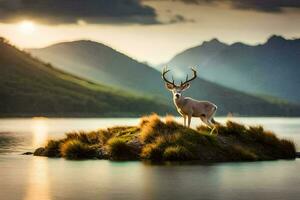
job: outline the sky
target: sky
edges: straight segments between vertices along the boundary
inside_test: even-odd
[[[0,0],[0,36],[7,38],[12,43],[21,48],[38,48],[47,46],[57,42],[87,39],[103,43],[142,62],[146,62],[153,66],[166,62],[179,52],[191,47],[198,45],[205,41],[215,38],[227,43],[233,43],[239,41],[249,44],[256,44],[265,42],[269,36],[275,34],[290,38],[300,38],[300,0],[294,0],[174,0],[79,0],[75,1],[65,0]]]

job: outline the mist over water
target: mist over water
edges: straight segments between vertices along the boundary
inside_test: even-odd
[[[51,159],[42,157],[24,156],[20,154],[26,151],[32,151],[36,148],[44,145],[48,139],[63,137],[65,132],[82,130],[86,131],[118,125],[136,125],[140,122],[138,118],[72,119],[58,119],[34,118],[30,119],[0,119],[0,199],[19,200],[32,200],[105,199],[210,199],[246,199],[299,199],[300,176],[297,175],[300,168],[300,160],[288,160],[261,162],[224,163],[208,164],[174,164],[156,165],[140,162],[116,162],[100,160],[71,161],[63,159]],[[297,144],[297,148],[299,152],[300,136],[300,118],[232,118],[230,119],[250,125],[262,124],[266,129],[273,131],[280,137],[291,139]],[[193,119],[191,126],[196,127],[201,122],[197,119]],[[223,124],[228,118],[216,118]],[[181,122],[181,118],[176,119]]]

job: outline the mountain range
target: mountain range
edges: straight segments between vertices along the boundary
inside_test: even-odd
[[[35,59],[27,53],[24,52],[9,44],[4,38],[0,38],[0,117],[56,116],[54,117],[62,116],[77,117],[90,116],[88,117],[97,116],[109,117],[116,116],[138,116],[153,112],[157,112],[163,114],[167,112],[172,113],[173,109],[166,105],[148,99],[143,97],[138,97],[126,92],[102,85],[94,83],[72,75],[57,69],[50,65]]]
[[[127,91],[131,93],[149,98],[157,102],[172,105],[171,93],[166,90],[162,81],[160,72],[145,64],[139,62],[111,48],[100,43],[84,40],[67,42],[55,44],[44,48],[36,49],[27,49],[32,55],[42,60],[50,63],[59,69],[94,82],[111,87]],[[242,115],[262,115],[266,116],[275,115],[285,116],[296,115],[299,113],[299,107],[282,102],[267,100],[263,98],[241,92],[201,78],[198,78],[192,82],[191,88],[185,94],[194,98],[202,100],[208,100],[213,102],[219,106],[218,115],[224,115],[231,113]],[[185,73],[190,73],[190,71],[185,70]]]
[[[188,66],[197,66],[200,76],[205,79],[219,84],[224,86],[256,95],[273,98],[300,104],[300,94],[299,90],[300,84],[300,39],[286,39],[280,36],[272,35],[265,43],[251,46],[243,43],[238,42],[230,45],[223,43],[216,39],[206,42],[204,42],[200,45],[186,50],[173,57],[167,64],[179,74],[184,75]]]

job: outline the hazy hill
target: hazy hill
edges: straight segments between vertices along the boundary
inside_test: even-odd
[[[251,46],[241,43],[236,43],[229,45],[222,43],[215,39],[204,43],[199,46],[189,49],[175,56],[168,64],[169,66],[176,67],[178,71],[184,71],[187,66],[198,66],[201,76],[208,80],[213,81],[222,85],[242,91],[258,94],[268,95],[284,99],[295,102],[300,103],[300,93],[298,92],[300,85],[300,39],[288,40],[278,36],[272,36],[263,44]]]
[[[51,65],[47,65],[33,58],[27,54],[10,45],[2,38],[0,40],[0,116],[136,116],[152,112],[156,110],[163,114],[170,111],[170,107],[142,98],[138,98],[134,96],[118,91],[106,86],[94,84],[55,69]]]
[[[73,42],[60,43],[45,48],[29,50],[33,55],[45,61],[50,62],[61,69],[96,82],[132,91],[155,98],[155,100],[173,104],[171,97],[171,93],[164,88],[164,84],[161,78],[160,72],[144,64],[138,62],[125,55],[118,52],[102,44],[90,41],[75,41]],[[299,114],[297,107],[267,101],[260,98],[230,89],[202,79],[196,79],[187,93],[194,98],[212,101],[218,105],[219,109],[218,114],[237,113],[243,115],[292,115]],[[222,49],[228,45],[218,43],[218,41],[214,41],[216,47]],[[216,52],[213,48],[210,52]]]
[[[28,50],[34,55],[47,62],[51,63],[65,71],[96,82],[135,92],[142,93],[143,95],[154,96],[163,92],[162,87],[157,87],[158,83],[162,83],[161,79],[156,70],[144,64],[140,63],[125,55],[111,48],[100,43],[92,42],[94,41],[80,40],[82,41],[67,42],[56,44],[43,49],[34,49]]]

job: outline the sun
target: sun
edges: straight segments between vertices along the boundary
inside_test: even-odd
[[[36,24],[35,26],[34,22],[26,20],[21,22],[20,21],[18,28],[19,26],[19,29],[22,33],[30,35],[31,34],[35,31],[36,27]]]

